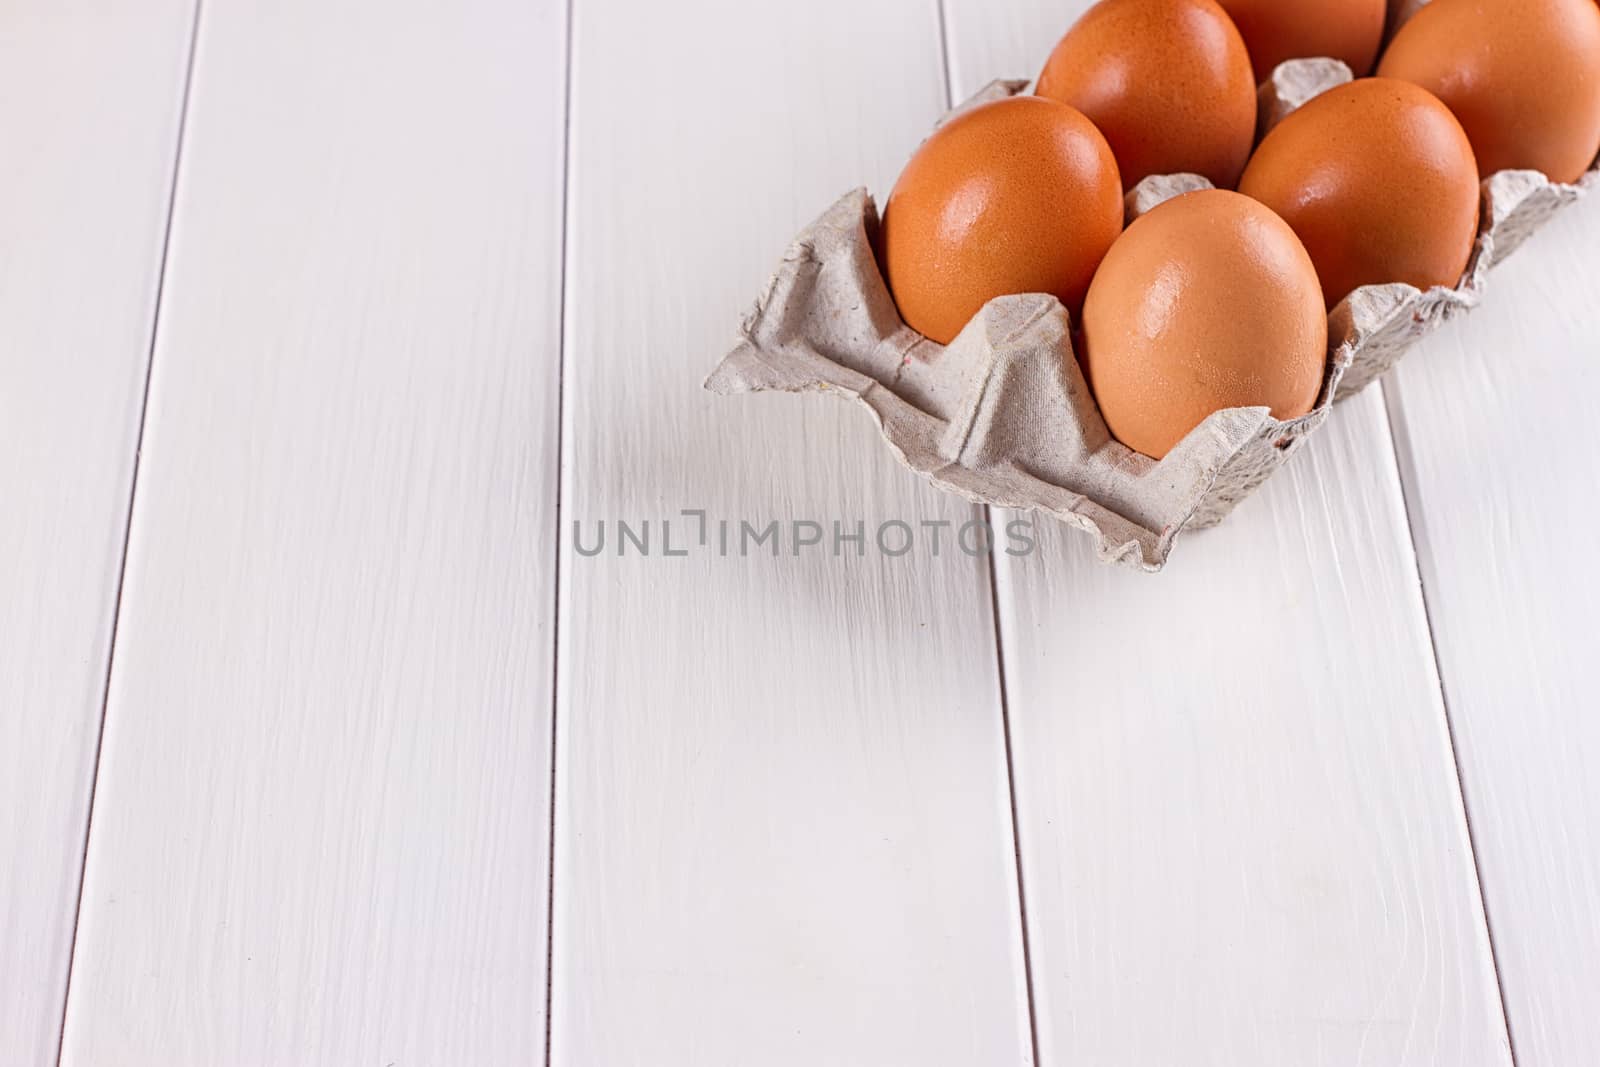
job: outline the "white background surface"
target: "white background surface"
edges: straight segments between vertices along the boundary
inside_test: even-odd
[[[992,77],[1032,74],[1079,6],[1054,0],[820,0],[806,5],[722,0],[207,1],[15,0],[0,12],[0,882],[0,1063],[8,1065],[610,1064],[1585,1065],[1600,1062],[1600,726],[1597,721],[1600,454],[1584,424],[1600,407],[1600,202],[1573,207],[1496,274],[1486,306],[1423,344],[1383,385],[1342,406],[1311,447],[1219,529],[1187,539],[1159,577],[1103,569],[1071,532],[1046,528],[1035,556],[578,557],[571,524],[671,519],[686,539],[685,507],[736,521],[966,521],[976,513],[898,468],[859,413],[821,397],[712,398],[697,390],[789,236],[852,184],[883,191],[939,112]]]

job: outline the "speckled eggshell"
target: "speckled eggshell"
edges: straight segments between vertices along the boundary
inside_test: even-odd
[[[1215,0],[1103,0],[1085,13],[1054,49],[1037,81],[1036,94],[1072,105],[1088,116],[1108,139],[1128,188],[1151,174],[1198,173],[1220,187],[1234,187],[1252,148],[1256,118],[1256,83],[1245,46],[1235,26]]]
[[[1232,191],[1208,190],[1186,194],[1162,204],[1134,222],[1108,253],[1090,288],[1084,308],[1084,370],[1111,434],[1129,447],[1159,460],[1212,413],[1226,408],[1264,406],[1280,421],[1301,416],[1312,410],[1321,389],[1327,358],[1327,317],[1311,260],[1289,226],[1258,202]]]
[[[1409,20],[1392,41],[1379,66],[1379,74],[1416,83],[1439,97],[1460,120],[1475,150],[1480,171],[1486,176],[1508,169],[1537,169],[1556,182],[1574,183],[1600,155],[1600,8],[1594,0],[1433,0]]]
[[[1256,80],[1265,82],[1279,64],[1290,59],[1327,57],[1342,60],[1358,77],[1370,73],[1379,53],[1387,14],[1387,0],[1217,0],[1236,24],[1249,52]]]
[[[903,171],[885,207],[881,238],[884,274],[904,321],[914,329],[941,344],[949,344],[985,303],[998,296],[1029,293],[1055,294],[1076,317],[1095,269],[1123,227],[1123,203],[1117,165],[1104,138],[1081,112],[1058,102],[1032,97],[1019,97],[983,104],[948,121],[923,144]]]
[[[1418,85],[1386,78],[1368,78],[1340,86],[1315,98],[1291,114],[1264,139],[1244,173],[1239,191],[1265,204],[1285,220],[1302,241],[1317,270],[1329,309],[1360,285],[1404,282],[1420,289],[1457,284],[1467,266],[1477,233],[1480,198],[1479,177],[1472,149],[1460,124],[1440,101]]]

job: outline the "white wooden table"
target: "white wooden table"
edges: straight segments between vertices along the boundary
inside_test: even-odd
[[[1031,75],[1082,0],[280,0],[9,0],[0,7],[0,1063],[7,1065],[1094,1065],[1584,1067],[1600,1062],[1600,563],[1592,524],[1600,515],[1600,202],[1576,206],[1500,271],[1485,308],[1434,337],[1384,383],[1342,407],[1312,447],[1220,529],[1189,539],[1157,578],[1100,568],[1077,536],[1042,525],[1034,555],[578,555],[573,525],[691,519],[966,523],[975,513],[896,467],[863,416],[823,397],[717,400],[697,388],[791,233],[852,184],[883,190],[944,105],[998,75]]]

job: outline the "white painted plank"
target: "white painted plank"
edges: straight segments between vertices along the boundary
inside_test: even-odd
[[[1509,1064],[1491,958],[1381,395],[1373,391],[1341,407],[1320,439],[1219,529],[1186,540],[1163,575],[1151,577],[1100,568],[1076,537],[1052,530],[1038,557],[999,560],[999,595],[1041,1062],[1048,1064],[1196,1065]],[[964,94],[993,76],[1033,75],[1082,3],[1017,2],[1003,15],[978,0],[949,0],[952,69]]]
[[[999,587],[1042,1062],[1217,1065],[1508,1064],[1495,983],[1427,640],[1392,465],[1372,443],[1385,440],[1381,399],[1375,394],[1347,402],[1321,439],[1219,529],[1190,540],[1163,575],[1152,578],[1099,568],[1080,545],[1052,537],[1041,556],[1002,566]]]
[[[931,0],[745,4],[722,0],[581,0],[576,13],[574,112],[558,716],[552,1041],[558,1067],[868,1064],[1017,1064],[1029,1061],[1025,986],[992,627],[984,565],[949,548],[936,560],[927,541],[903,559],[818,553],[719,557],[715,520],[843,522],[968,521],[973,509],[930,490],[895,464],[862,414],[826,397],[711,397],[698,390],[788,239],[841,192],[864,181],[883,191],[943,106],[936,9]],[[655,556],[575,555],[572,521],[592,548],[599,522],[656,520]],[[660,518],[672,518],[675,543],[687,540],[681,508],[706,508],[713,525],[708,549],[677,560],[660,556]]]
[[[1590,200],[1565,212],[1498,271],[1482,308],[1443,330],[1402,365],[1391,392],[1425,583],[1501,969],[1512,1036],[1520,1067],[1553,1067],[1600,1060],[1600,782],[1594,770],[1600,765],[1600,623],[1600,563],[1593,526],[1600,518],[1600,456],[1594,421],[1600,410],[1600,204]]]
[[[564,8],[560,0],[483,0],[451,5],[383,0],[206,5],[203,12],[131,539],[65,1035],[66,1064],[523,1064],[543,1052],[563,103]]]
[[[0,694],[0,1061],[20,1067],[55,1063],[103,691],[188,49],[191,7],[187,0],[153,3],[38,2],[8,3],[0,32]]]

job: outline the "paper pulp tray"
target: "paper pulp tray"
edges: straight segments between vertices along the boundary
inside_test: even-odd
[[[1182,532],[1216,524],[1290,458],[1324,422],[1332,405],[1376,380],[1422,337],[1481,299],[1487,272],[1562,207],[1600,183],[1600,171],[1593,169],[1576,185],[1559,185],[1532,171],[1503,171],[1484,180],[1480,233],[1468,267],[1458,286],[1424,291],[1402,284],[1362,287],[1329,314],[1329,358],[1318,403],[1308,415],[1282,422],[1261,407],[1227,409],[1212,414],[1159,462],[1130,450],[1111,437],[1073,353],[1068,313],[1053,295],[999,297],[985,306],[948,348],[923,337],[902,321],[872,252],[879,214],[864,188],[848,193],[798,235],[739,330],[739,342],[704,383],[713,393],[830,391],[870,410],[895,458],[939,487],[982,504],[1049,514],[1093,537],[1101,561],[1160,571]],[[1269,126],[1319,93],[1351,79],[1350,69],[1332,59],[1286,62],[1262,88],[1262,120]],[[1129,221],[1173,196],[1210,186],[1195,174],[1148,177],[1126,197]],[[1027,82],[1000,80],[951,113],[1020,92]]]

